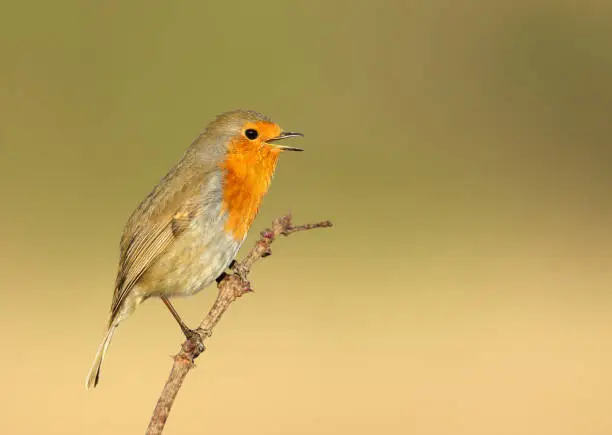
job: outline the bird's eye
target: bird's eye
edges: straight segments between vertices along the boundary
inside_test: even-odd
[[[253,129],[247,129],[244,134],[249,140],[253,140],[257,138],[258,137],[258,133],[257,130]]]

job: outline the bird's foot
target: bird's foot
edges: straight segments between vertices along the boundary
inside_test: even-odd
[[[198,332],[197,330],[193,330],[188,328],[182,329],[182,330],[185,336],[188,340],[193,342],[195,343],[199,341],[201,341],[202,337]]]
[[[215,280],[217,284],[220,284],[222,280],[226,278],[228,274],[224,271]],[[236,264],[236,260],[234,259],[229,265],[227,269],[232,270]]]
[[[204,334],[200,328],[193,330],[186,328],[183,332],[187,339],[182,348],[192,354],[192,359],[194,359],[206,349],[203,343],[203,339],[210,334],[207,332]]]

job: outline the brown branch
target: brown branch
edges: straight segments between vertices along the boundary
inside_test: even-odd
[[[219,292],[216,300],[208,314],[203,320],[196,331],[198,333],[185,340],[179,353],[175,355],[172,369],[158,400],[148,427],[146,435],[154,435],[161,434],[177,394],[187,374],[194,366],[194,361],[205,349],[203,342],[211,335],[212,331],[232,302],[241,296],[252,291],[250,284],[247,278],[254,263],[260,259],[271,254],[270,244],[280,235],[287,236],[295,232],[318,228],[332,227],[330,220],[312,224],[293,226],[290,214],[274,221],[271,229],[267,229],[261,232],[261,237],[245,257],[232,268],[234,273],[226,276],[218,285]]]

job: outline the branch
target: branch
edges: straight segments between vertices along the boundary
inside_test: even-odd
[[[333,226],[329,220],[313,224],[294,226],[290,214],[274,220],[271,229],[266,229],[261,232],[261,237],[245,258],[235,264],[232,269],[233,273],[224,277],[218,284],[219,293],[214,304],[193,335],[184,341],[180,351],[174,358],[174,362],[169,376],[158,400],[148,427],[146,434],[151,435],[161,434],[177,394],[187,374],[194,366],[194,361],[205,349],[203,342],[211,335],[214,328],[230,305],[235,300],[245,294],[252,291],[251,286],[247,278],[254,263],[271,254],[270,244],[280,235],[287,236],[295,232]]]

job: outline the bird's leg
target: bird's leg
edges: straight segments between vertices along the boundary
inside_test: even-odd
[[[224,271],[217,277],[215,281],[216,281],[218,285],[227,275],[228,274]],[[236,259],[232,260],[228,267],[228,269],[232,269],[236,263]]]
[[[191,329],[186,325],[177,312],[167,297],[162,295],[161,298],[164,303],[179,325],[186,338],[191,340],[199,338],[194,335],[199,335],[197,332]]]

